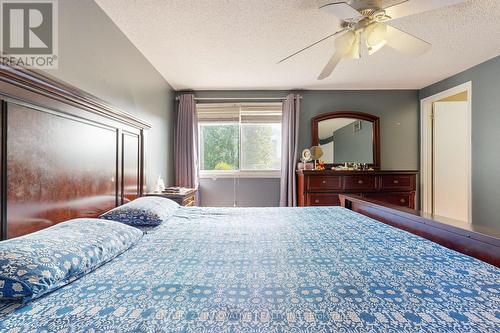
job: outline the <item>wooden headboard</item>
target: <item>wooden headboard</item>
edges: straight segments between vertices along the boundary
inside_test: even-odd
[[[113,107],[97,98],[78,89],[33,71],[0,65],[0,101],[1,105],[0,132],[1,151],[0,176],[0,239],[11,238],[36,231],[66,220],[79,217],[94,217],[111,208],[142,195],[144,184],[144,143],[147,129],[151,127],[148,123]]]

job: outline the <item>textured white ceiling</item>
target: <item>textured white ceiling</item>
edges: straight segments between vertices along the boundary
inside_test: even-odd
[[[386,47],[372,56],[357,60],[344,60],[330,77],[322,81],[315,80],[333,51],[333,39],[279,65],[277,61],[300,48],[337,30],[338,20],[317,8],[323,0],[95,0],[162,75],[176,89],[373,89],[418,89],[445,78],[500,54],[500,0],[470,0],[461,4],[415,15],[392,21],[392,25],[428,41],[433,45],[429,52],[418,58],[411,58]]]

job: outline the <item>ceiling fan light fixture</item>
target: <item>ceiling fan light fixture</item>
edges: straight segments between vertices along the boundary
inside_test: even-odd
[[[372,14],[373,20],[379,22],[383,22],[391,20],[391,17],[387,15],[385,10],[380,10],[376,11]]]
[[[428,42],[385,23],[391,20],[467,1],[465,0],[372,0],[328,0],[326,4],[320,7],[324,11],[328,12],[340,19],[340,29],[277,62],[280,63],[297,55],[330,38],[335,37],[335,49],[317,79],[322,80],[329,77],[343,59],[348,58],[358,59],[367,51],[368,55],[372,55],[387,45],[399,52],[413,56],[419,56],[426,52],[432,46]],[[366,51],[363,42],[366,46]]]
[[[364,32],[365,36],[366,43],[368,50],[368,54],[371,55],[377,52],[387,44],[387,24],[379,22],[375,22],[366,27]]]

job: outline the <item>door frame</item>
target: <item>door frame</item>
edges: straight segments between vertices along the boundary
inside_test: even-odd
[[[464,91],[467,91],[467,100],[468,110],[467,125],[468,145],[467,149],[468,155],[468,163],[467,167],[468,181],[468,223],[472,223],[472,205],[471,182],[472,158],[471,150],[472,142],[471,128],[472,120],[472,82],[469,81],[462,84],[425,98],[421,100],[420,108],[421,112],[421,163],[421,172],[420,183],[422,210],[427,213],[432,213],[433,202],[433,195],[432,191],[433,187],[433,143],[432,139],[433,135],[432,117],[433,111],[433,103],[441,100],[447,97],[452,96]]]

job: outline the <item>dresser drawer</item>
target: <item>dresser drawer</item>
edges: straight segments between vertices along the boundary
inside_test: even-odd
[[[414,208],[414,195],[411,193],[369,193],[364,195],[364,197],[375,200],[388,203],[399,206],[410,208]]]
[[[347,190],[373,190],[377,189],[377,178],[376,176],[368,175],[354,175],[352,176],[345,176],[344,180],[345,184],[344,188]]]
[[[306,205],[309,206],[339,206],[340,202],[338,194],[315,193],[310,193],[312,194],[307,194],[306,199]]]
[[[307,190],[340,190],[342,187],[342,178],[338,176],[311,176],[307,178]]]
[[[413,185],[413,177],[409,175],[382,175],[381,178],[381,188],[384,189],[397,189],[414,190]]]

